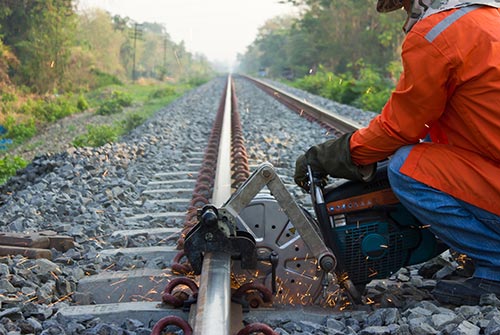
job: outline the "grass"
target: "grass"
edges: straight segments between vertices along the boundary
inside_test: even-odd
[[[122,136],[141,124],[151,117],[158,111],[194,87],[187,84],[169,84],[163,83],[146,85],[137,84],[125,85],[113,85],[95,90],[86,94],[75,95],[65,101],[74,101],[74,107],[67,116],[73,117],[80,114],[93,113],[90,117],[85,118],[85,126],[79,123],[66,125],[62,131],[58,129],[58,135],[64,134],[67,139],[67,145],[80,146],[97,146],[116,141]],[[48,125],[59,121],[64,122],[66,115],[64,109],[56,108],[50,109],[44,108],[43,123],[38,122],[41,117],[34,114],[40,114],[40,108],[35,108],[42,102],[29,102],[28,109],[21,106],[23,122],[13,117],[7,119],[10,123],[10,133],[16,135],[15,143],[2,153],[0,160],[0,184],[4,182],[19,169],[25,167],[30,161],[12,152],[41,151],[45,146],[47,150],[53,150],[56,146],[49,141],[57,136],[54,134],[45,134],[49,139],[38,139],[39,132],[49,129]],[[96,112],[105,104],[121,107],[109,114],[100,115]],[[53,109],[57,112],[54,118],[50,113]],[[81,111],[82,107],[90,108],[85,111]],[[60,107],[55,102],[51,106]],[[34,124],[33,120],[38,120]]]
[[[77,147],[84,146],[99,146],[116,141],[119,137],[129,132],[155,114],[158,110],[167,105],[192,87],[185,85],[177,85],[175,86],[167,84],[159,85],[134,85],[125,86],[110,86],[95,92],[88,97],[91,105],[98,105],[96,113],[100,115],[112,115],[120,114],[111,124],[91,125],[87,126],[87,133],[78,136],[72,141],[73,145]]]
[[[43,147],[46,143],[45,142],[41,140],[38,140],[31,143],[27,144],[27,149],[32,150],[36,149],[37,148]]]

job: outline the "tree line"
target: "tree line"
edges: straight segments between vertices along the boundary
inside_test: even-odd
[[[362,59],[365,64],[371,64],[384,70],[392,61],[399,61],[400,45],[404,36],[401,28],[405,18],[402,11],[388,14],[381,14],[376,12],[374,0],[286,0],[301,8],[302,12],[299,17],[277,17],[268,21],[259,29],[257,37],[244,54],[239,55],[240,66],[242,70],[255,73],[264,69],[272,76],[280,76],[284,69],[290,69],[296,78],[305,75],[316,69],[321,65],[326,69],[338,72],[344,72],[354,63]]]
[[[294,80],[298,86],[345,103],[350,103],[366,109],[378,110],[382,107],[401,71],[400,48],[403,37],[402,26],[406,17],[403,11],[386,14],[376,12],[374,0],[285,0],[301,8],[301,15],[297,17],[278,17],[268,21],[259,29],[258,36],[243,54],[238,55],[240,71],[252,74]]]
[[[190,79],[209,76],[212,68],[207,60],[203,55],[187,53],[184,43],[174,43],[162,24],[144,22],[139,24],[127,17],[114,16],[102,10],[94,9],[78,13],[73,0],[0,0],[0,85],[14,85],[24,87],[35,93],[74,91],[88,89],[109,83],[125,81],[140,77],[170,80]]]

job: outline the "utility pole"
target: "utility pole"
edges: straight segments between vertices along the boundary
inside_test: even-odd
[[[134,82],[137,78],[136,77],[136,60],[137,44],[137,40],[142,38],[143,29],[142,31],[142,25],[137,23],[134,23],[134,29],[132,37],[134,41],[134,46],[133,63],[132,78]]]
[[[163,49],[164,53],[163,58],[163,66],[166,71],[167,59],[167,41],[168,41],[167,37],[164,37],[164,44]]]
[[[163,52],[163,65],[162,76],[162,80],[164,80],[167,74],[167,45],[168,39],[165,35],[164,39]]]

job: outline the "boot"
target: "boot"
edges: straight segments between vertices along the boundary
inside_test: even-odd
[[[496,281],[485,279],[472,277],[462,282],[458,281],[448,280],[439,281],[433,291],[431,292],[435,299],[444,304],[463,305],[478,305],[482,295],[489,294],[494,294],[500,298],[500,281]]]

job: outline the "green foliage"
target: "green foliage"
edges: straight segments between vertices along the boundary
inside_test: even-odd
[[[11,52],[10,48],[3,43],[2,38],[3,38],[2,33],[1,24],[0,27],[0,85],[11,84],[11,71],[19,66],[19,61],[13,52]],[[2,10],[0,7],[0,21],[2,17]],[[2,101],[6,102],[5,101],[2,96]]]
[[[125,133],[129,132],[142,124],[147,120],[147,116],[140,113],[131,113],[127,115],[126,119],[122,121],[122,126],[123,128],[122,132]]]
[[[0,184],[5,183],[11,176],[15,175],[17,170],[21,169],[26,167],[28,163],[22,157],[18,156],[12,156],[8,155],[0,159]]]
[[[111,99],[116,101],[120,106],[124,107],[128,107],[132,105],[133,99],[131,95],[125,92],[121,91],[113,91],[112,94]]]
[[[324,85],[319,92],[319,95],[323,96],[329,99],[345,104],[349,104],[356,99],[357,95],[354,91],[354,89],[356,82],[351,72],[348,72],[337,75],[332,73],[328,73],[328,80],[324,84]]]
[[[7,103],[10,102],[16,102],[17,100],[17,96],[15,94],[7,92],[4,92],[1,97],[1,102]]]
[[[202,85],[209,81],[209,79],[208,77],[200,76],[196,76],[194,77],[190,77],[187,81],[186,83],[192,87],[197,87]]]
[[[314,75],[306,76],[293,82],[292,85],[296,87],[307,91],[316,95],[319,95],[324,97],[341,103],[348,104],[355,100],[358,95],[354,90],[356,85],[355,80],[350,72],[342,74],[336,74],[326,71],[320,66],[320,70]]]
[[[353,105],[358,107],[364,110],[371,111],[380,112],[388,100],[392,91],[387,88],[382,88],[381,90],[373,92],[372,91],[368,91],[360,96]]]
[[[69,99],[65,98],[60,98],[53,102],[49,103],[49,115],[47,121],[52,122],[63,118],[76,113],[78,109]]]
[[[388,72],[391,80],[393,84],[393,86],[395,86],[400,76],[403,71],[403,67],[401,62],[397,61],[393,61],[388,64],[387,69]]]
[[[174,87],[170,85],[165,85],[160,88],[153,86],[130,85],[123,87],[124,91],[99,92],[101,99],[104,95],[109,97],[102,103],[98,109],[107,108],[122,111],[123,105],[128,106],[132,104],[132,100],[141,103],[141,110],[128,113],[123,120],[112,125],[90,126],[87,129],[87,133],[76,137],[73,141],[73,145],[77,147],[86,146],[100,146],[117,140],[122,135],[129,132],[146,121],[152,115],[180,94],[191,87],[187,85],[178,85]]]
[[[38,100],[29,99],[19,107],[9,106],[4,105],[5,109],[4,112],[8,113],[9,112],[23,114],[36,119],[38,123],[53,122],[78,112],[81,108],[86,106],[88,109],[88,105],[83,96],[81,96],[75,101],[72,95],[63,95],[59,96],[48,96],[43,99],[36,99]]]
[[[95,85],[90,87],[103,87],[110,84],[118,85],[120,83],[112,81],[114,77],[122,81],[134,79],[132,73],[134,68],[138,80],[145,78],[153,78],[157,80],[173,80],[178,81],[193,75],[203,75],[211,69],[210,64],[197,56],[188,52],[183,43],[174,43],[162,24],[144,22],[138,26],[127,17],[113,16],[103,10],[93,9],[80,12],[79,21],[79,30],[77,31],[78,45],[84,51],[88,50],[93,56],[93,64],[97,75]],[[141,36],[135,40],[134,36]]]
[[[357,74],[355,77],[351,71],[340,74],[336,74],[326,71],[321,67],[319,71],[314,75],[308,76],[297,80],[292,84],[294,86],[320,96],[345,104],[350,104],[365,110],[380,112],[387,101],[394,85],[392,81],[383,77],[381,71],[377,71],[373,66],[366,65],[362,62],[357,62],[356,64],[348,66],[352,69],[357,68]]]
[[[160,89],[158,89],[149,94],[148,98],[149,100],[167,98],[165,97],[173,96],[176,94],[176,90],[174,87],[168,86]]]
[[[80,111],[84,111],[88,109],[90,107],[88,102],[84,96],[83,94],[80,94],[77,100],[77,109]]]
[[[123,107],[115,100],[110,99],[105,101],[99,105],[98,109],[96,110],[96,114],[101,115],[108,115],[115,114],[119,113],[123,111]]]
[[[35,0],[31,1],[5,1],[1,4],[7,8],[0,20],[5,43],[10,46],[19,59],[20,65],[14,74],[14,80],[19,83],[28,85],[36,91],[42,93],[62,88],[66,85],[65,75],[70,61],[70,49],[73,43],[75,28],[75,14],[71,0]]]
[[[17,101],[17,96],[12,93],[6,92],[4,92],[1,97],[0,102],[0,110],[3,114],[7,114],[11,113],[16,109],[15,105]]]
[[[119,127],[111,125],[89,125],[87,128],[87,133],[78,136],[73,140],[72,144],[76,147],[85,147],[83,146],[97,147],[101,146],[107,143],[111,143],[117,140],[120,135],[121,131]]]
[[[337,82],[337,80],[333,78],[335,74],[322,71],[319,71],[314,75],[310,76],[306,76],[302,78],[296,80],[293,84],[293,86],[300,88],[309,92],[316,95],[320,95],[320,93],[326,85],[331,81]],[[337,98],[333,100],[338,100]]]
[[[61,96],[55,98],[51,97],[44,100],[28,100],[26,104],[21,107],[20,111],[25,114],[29,114],[33,116],[40,121],[53,122],[65,117],[73,114],[77,112],[78,110],[69,97]]]
[[[141,23],[139,34],[133,35],[134,24],[129,18],[111,15],[104,10],[94,9],[76,12],[75,2],[71,0],[0,0],[0,84],[24,86],[33,93],[42,94],[49,92],[75,92],[114,85],[121,85],[131,78],[133,63],[139,82],[144,82],[143,78],[153,78],[154,80],[179,82],[185,78],[191,78],[190,85],[197,86],[213,76],[213,71],[207,59],[201,55],[188,53],[183,42],[177,44],[171,39],[163,25],[155,23]],[[142,37],[136,40],[132,36]]]
[[[9,138],[16,142],[21,142],[26,140],[32,137],[37,133],[37,129],[33,118],[28,119],[27,121],[21,122],[16,122],[14,116],[8,115],[4,123],[4,127],[8,130],[4,138]]]
[[[91,85],[95,88],[97,88],[115,85],[122,86],[123,84],[124,83],[115,76],[108,73],[106,73],[97,69],[93,69],[92,68],[91,73],[93,76],[93,85]]]
[[[113,91],[110,98],[102,103],[101,103],[96,112],[99,115],[107,115],[114,114],[122,112],[124,107],[128,107],[132,105],[133,100],[132,96],[127,93],[119,91]]]
[[[360,61],[361,68],[359,72],[359,75],[355,83],[354,90],[357,94],[358,97],[353,101],[353,105],[365,110],[380,111],[387,101],[392,91],[392,83],[381,76],[380,71],[375,70],[372,66],[363,65]]]
[[[314,71],[319,65],[323,65],[327,71],[338,73],[348,73],[348,65],[359,59],[364,59],[366,63],[385,70],[391,61],[399,61],[400,47],[401,42],[404,37],[401,28],[404,21],[404,11],[398,11],[388,14],[376,13],[374,0],[308,0],[306,1],[288,1],[301,6],[302,15],[292,19],[292,22],[279,18],[271,20],[261,27],[257,37],[244,54],[239,56],[240,70],[253,74],[259,73],[260,69],[265,69],[268,76],[275,78],[284,77],[285,69],[290,69],[296,79],[308,74],[309,70]]]
[[[0,101],[0,107],[2,111],[6,116],[4,123],[7,132],[4,137],[11,139],[18,145],[35,136],[38,131],[38,127],[42,126],[46,123],[54,122],[60,119],[76,113],[82,109],[88,108],[88,104],[83,95],[80,95],[76,100],[72,95],[54,96],[48,96],[43,99],[27,99],[25,103],[18,106],[14,103],[17,101],[17,96],[13,94],[8,94],[4,93],[1,99],[8,102]]]

